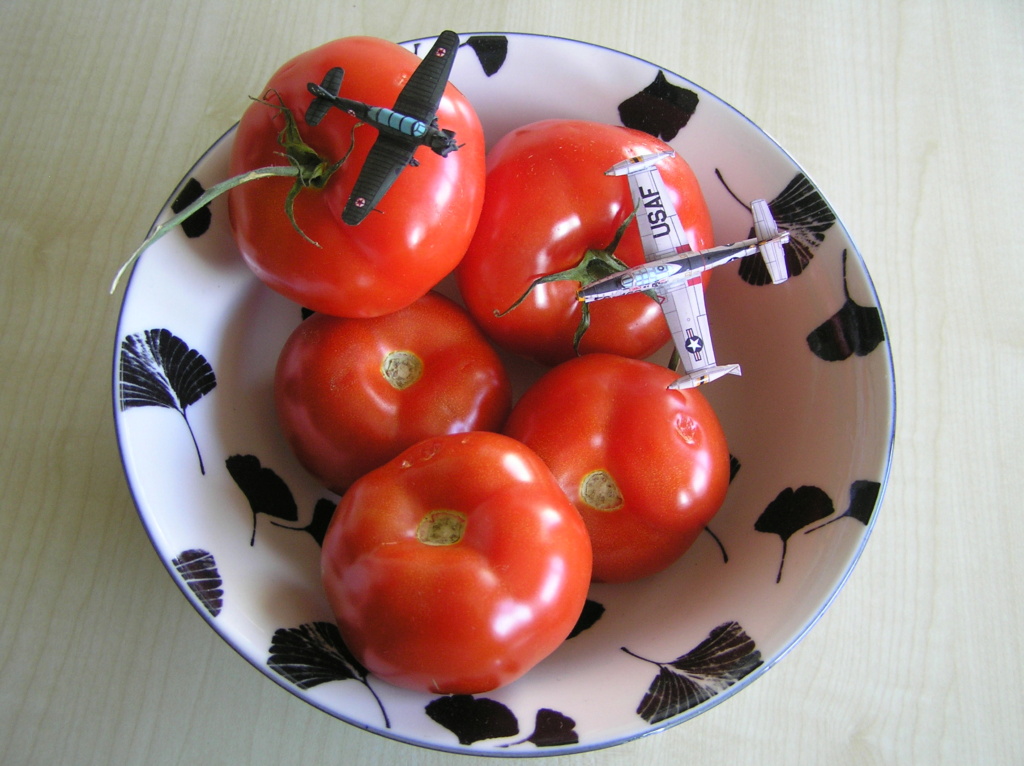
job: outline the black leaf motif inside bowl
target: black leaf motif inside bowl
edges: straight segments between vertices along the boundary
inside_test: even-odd
[[[187,418],[186,409],[215,388],[217,382],[213,369],[201,353],[192,349],[181,339],[166,329],[152,329],[126,336],[122,341],[120,353],[119,406],[122,411],[136,407],[155,406],[173,409],[183,417],[197,452],[201,473],[206,473],[197,439]]]
[[[301,625],[295,628],[281,628],[274,633],[267,666],[303,690],[333,681],[358,680],[374,695],[384,719],[385,727],[390,729],[390,721],[381,701],[368,682],[369,673],[356,659],[342,640],[340,632],[334,623],[319,621]]]
[[[198,549],[191,549],[182,552],[172,560],[172,565],[210,614],[214,617],[218,616],[223,606],[222,580],[218,571],[214,556],[209,551]]]
[[[706,639],[690,651],[668,662],[660,662],[641,657],[623,646],[623,651],[632,656],[659,666],[659,671],[637,709],[636,713],[650,724],[655,724],[701,704],[737,682],[762,664],[761,655],[755,644],[738,623],[734,621],[720,625],[711,631]]]

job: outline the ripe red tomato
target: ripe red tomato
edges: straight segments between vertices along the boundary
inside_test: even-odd
[[[397,685],[431,693],[473,694],[488,691],[515,680],[556,649],[572,630],[584,605],[590,581],[591,545],[582,521],[540,458],[522,444],[500,434],[477,432],[427,439],[357,481],[342,498],[325,537],[322,555],[323,584],[343,638],[357,659],[376,676]]]
[[[436,114],[440,128],[454,130],[460,149],[443,158],[423,146],[414,153],[419,166],[407,166],[373,212],[359,225],[346,225],[339,219],[368,151],[379,135],[373,127],[363,126],[351,133],[357,119],[334,108],[315,128],[307,125],[303,116],[312,99],[306,83],[320,83],[329,68],[339,66],[345,70],[340,96],[390,108],[421,59],[396,44],[372,37],[350,37],[331,42],[301,54],[282,66],[266,84],[264,100],[289,107],[303,141],[330,164],[351,153],[322,189],[303,188],[293,202],[296,223],[318,248],[295,230],[284,211],[294,178],[262,178],[232,189],[228,198],[232,230],[243,257],[259,278],[292,300],[316,311],[347,317],[376,316],[402,308],[427,292],[458,264],[473,234],[482,204],[485,177],[484,138],[477,115],[465,97],[449,83]],[[231,175],[267,166],[287,164],[277,137],[287,123],[281,110],[256,101],[249,106],[237,127],[230,162]]]
[[[281,350],[276,370],[274,388],[278,418],[286,440],[304,467],[327,487],[340,493],[362,474],[385,463],[407,447],[429,436],[475,430],[500,430],[511,405],[511,386],[499,357],[462,308],[432,291],[404,309],[381,317],[353,320],[316,313],[297,326]]]
[[[501,317],[494,314],[508,309],[537,278],[575,267],[588,249],[607,249],[619,228],[633,210],[628,183],[624,178],[603,175],[613,164],[628,157],[670,149],[664,142],[647,134],[627,128],[582,121],[557,119],[538,122],[513,131],[498,141],[488,154],[485,202],[475,236],[457,271],[459,287],[466,305],[485,333],[502,347],[550,365],[574,357],[573,340],[582,311],[576,298],[578,283],[565,281],[539,285],[521,305]],[[670,334],[659,306],[645,295],[633,295],[591,305],[592,322],[580,346],[581,353],[600,351],[639,358],[650,355],[669,340]],[[713,246],[711,218],[695,175],[679,154],[658,164],[693,247]],[[636,225],[630,224],[614,253],[627,266],[639,265],[645,261]]]
[[[528,445],[543,458],[583,517],[593,544],[593,580],[603,582],[625,582],[660,572],[685,552],[722,504],[729,483],[730,461],[725,437],[714,411],[700,391],[666,389],[678,377],[668,369],[644,361],[594,353],[565,363],[548,372],[524,394],[511,413],[504,432]]]

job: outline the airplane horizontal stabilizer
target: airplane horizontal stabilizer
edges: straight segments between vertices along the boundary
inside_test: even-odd
[[[760,245],[759,249],[774,284],[779,284],[787,280],[789,275],[785,262],[785,256],[782,239],[776,239]]]
[[[318,89],[310,85],[310,91],[316,97],[307,109],[305,119],[308,125],[316,126],[330,110],[339,94],[345,71],[339,67],[333,67],[326,73]]]
[[[759,243],[758,247],[774,284],[785,282],[789,275],[785,262],[783,244],[788,241],[788,233],[780,233],[767,203],[764,199],[753,200],[751,205],[754,221],[755,235]]]
[[[720,365],[704,368],[689,374],[684,375],[669,385],[669,389],[676,390],[694,388],[703,384],[711,382],[727,374],[742,375],[740,365],[736,364],[729,364],[727,365]]]

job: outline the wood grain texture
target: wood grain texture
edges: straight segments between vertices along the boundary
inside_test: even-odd
[[[396,763],[414,751],[332,720],[268,681],[218,638],[187,604],[151,549],[125,485],[113,430],[111,376],[119,298],[106,295],[110,280],[189,165],[238,118],[252,95],[282,61],[318,43],[346,34],[369,34],[396,40],[432,35],[441,29],[536,32],[581,39],[648,58],[706,87],[759,123],[805,167],[849,228],[874,277],[895,358],[898,395],[896,458],[877,528],[857,569],[829,612],[786,659],[743,693],[690,722],[658,735],[573,759],[580,764],[717,763],[801,764],[1024,763],[1022,641],[1024,630],[1024,524],[1014,466],[1024,447],[1022,300],[1016,266],[1022,232],[1017,192],[1024,174],[1019,147],[1024,100],[1024,5],[1009,0],[866,2],[637,2],[530,0],[522,2],[374,2],[139,0],[6,0],[0,32],[0,145],[4,173],[0,191],[0,412],[0,762],[5,764]],[[445,754],[418,752],[417,764],[448,764]]]

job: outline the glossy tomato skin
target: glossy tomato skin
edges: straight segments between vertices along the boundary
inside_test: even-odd
[[[504,432],[528,445],[544,459],[585,520],[593,546],[593,578],[599,582],[628,582],[664,570],[688,549],[724,501],[730,475],[729,451],[719,422],[707,399],[697,390],[674,391],[666,388],[677,376],[667,369],[644,361],[594,353],[559,365],[543,376],[514,406]]]
[[[281,350],[276,368],[274,388],[277,416],[286,440],[303,466],[331,490],[341,493],[362,474],[387,462],[404,449],[429,436],[477,430],[500,430],[511,404],[511,387],[501,360],[461,306],[432,291],[409,306],[385,316],[366,319],[348,319],[314,313],[294,330]]]
[[[527,289],[534,279],[575,267],[587,249],[606,249],[633,208],[627,179],[603,175],[615,163],[629,157],[670,149],[663,141],[637,130],[585,121],[557,119],[534,123],[510,132],[494,145],[487,156],[487,192],[477,231],[457,271],[458,284],[467,307],[487,335],[504,348],[550,365],[575,356],[572,341],[581,315],[574,282],[551,283],[537,287],[526,301],[501,318],[494,315],[509,308]],[[671,336],[658,305],[644,295],[634,295],[591,304],[592,323],[580,347],[581,353],[600,351],[638,358],[646,357],[666,343]],[[695,175],[679,154],[658,164],[693,247],[713,246],[711,218]],[[645,261],[636,226],[630,224],[614,255],[631,267]]]
[[[349,317],[376,316],[402,308],[424,294],[458,264],[474,232],[483,200],[485,168],[483,131],[475,112],[465,97],[449,83],[437,112],[439,126],[455,131],[461,147],[444,158],[421,146],[414,155],[420,166],[406,166],[373,213],[355,227],[343,223],[340,217],[364,159],[379,133],[366,125],[352,133],[355,118],[334,108],[315,128],[307,125],[303,116],[312,98],[306,83],[319,83],[330,67],[341,66],[345,71],[340,95],[374,105],[391,106],[421,59],[395,43],[371,37],[349,37],[330,42],[294,57],[271,77],[263,93],[266,100],[290,108],[304,142],[333,164],[352,148],[350,156],[321,190],[305,188],[294,201],[296,223],[320,248],[307,241],[294,229],[285,214],[285,201],[294,178],[262,178],[232,189],[228,198],[232,231],[244,259],[262,281],[292,300],[315,311]],[[230,161],[231,175],[267,166],[286,164],[277,136],[287,123],[279,110],[255,101],[246,110],[236,130]]]
[[[345,643],[363,665],[380,678],[399,686],[436,694],[472,694],[488,691],[517,679],[557,648],[574,627],[583,607],[590,582],[591,546],[583,522],[540,458],[522,444],[500,434],[477,432],[425,440],[356,482],[342,498],[325,537],[322,554],[323,584]],[[450,520],[433,545],[424,541],[439,518]]]

